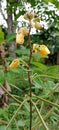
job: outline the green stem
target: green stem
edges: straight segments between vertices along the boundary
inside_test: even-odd
[[[40,112],[41,114],[44,106],[44,102],[42,100],[41,109],[40,107]]]
[[[44,120],[48,119],[52,112],[53,112],[54,108],[53,106],[48,112],[45,117],[43,117]],[[34,129],[41,125],[41,121],[38,121],[32,128],[32,130],[36,130]],[[58,103],[58,100],[55,102]]]
[[[0,124],[6,124],[6,126],[8,122],[4,121],[5,120],[0,119]]]
[[[7,126],[5,130],[8,130],[8,128],[13,120],[16,116],[21,107],[23,106],[26,100],[25,99],[17,109],[15,113],[12,117]]]
[[[41,121],[43,126],[44,126],[45,130],[49,130],[49,129],[43,119],[35,103],[33,102],[32,102],[36,110]]]
[[[4,91],[15,101],[19,104],[22,103],[17,99],[11,94],[7,91],[7,88],[6,90],[0,82],[0,84],[1,86]]]
[[[23,92],[21,89],[13,84],[8,84],[11,86],[17,89],[18,91]]]
[[[43,117],[44,122],[47,118],[48,120],[48,118],[51,114],[53,112],[54,106],[53,109],[52,107],[48,113],[47,113],[45,117]],[[32,130],[36,130],[34,129],[37,128],[40,124],[41,126],[41,121],[38,121],[32,128]]]
[[[38,96],[33,95],[35,96],[32,97],[36,98],[40,99],[40,100],[45,102],[51,105],[51,106],[58,107],[59,109],[59,105],[47,100]]]

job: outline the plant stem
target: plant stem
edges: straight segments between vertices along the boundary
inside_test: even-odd
[[[54,109],[54,105],[47,113],[43,118],[44,121],[48,119],[53,111]],[[41,125],[41,121],[37,121],[37,122],[32,128],[32,130],[34,130],[39,126]],[[58,105],[58,100],[56,102]]]
[[[40,100],[45,102],[51,105],[51,106],[58,107],[59,109],[59,105],[50,101],[47,100],[38,96],[33,95],[35,96],[32,97],[36,98],[40,99]]]
[[[30,90],[30,130],[31,130],[32,124],[32,104],[31,100],[32,94],[32,84],[30,76],[30,64],[32,56],[32,48],[30,38],[31,25],[31,21],[30,24],[29,29],[28,42],[30,50],[29,58],[28,63],[28,68],[27,66],[28,72],[28,78]]]
[[[49,129],[46,124],[41,115],[35,103],[33,102],[32,102],[36,110],[41,121],[43,126],[44,126],[45,130],[49,130]]]
[[[19,106],[14,114],[8,124],[5,130],[8,130],[9,127],[12,121],[13,121],[21,107],[23,106],[26,101],[26,98]]]
[[[6,88],[5,89],[1,83],[0,84],[2,88],[8,95],[9,96],[15,101],[19,104],[22,103],[17,99],[13,96],[13,95],[8,92]]]
[[[8,122],[4,121],[5,120],[0,119],[0,125],[3,124],[7,125]]]
[[[50,116],[54,109],[54,107],[52,107],[46,115],[47,116],[43,117],[44,122],[46,119],[48,119],[49,115]],[[37,121],[37,122],[32,128],[32,130],[34,130],[41,125],[41,121]]]

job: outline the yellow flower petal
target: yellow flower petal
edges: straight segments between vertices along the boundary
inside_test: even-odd
[[[20,63],[19,59],[14,59],[10,65],[9,64],[9,68],[14,68],[18,67],[18,66]]]
[[[17,33],[16,38],[16,43],[19,44],[23,44],[24,42],[24,35],[21,33]]]
[[[44,45],[40,45],[39,50],[39,51],[42,57],[43,56],[48,56],[46,55],[50,54],[50,52],[48,48],[46,48],[48,47]]]
[[[21,29],[17,32],[19,33],[21,33],[25,36],[28,35],[29,31],[27,28],[28,27],[24,27],[20,28]]]

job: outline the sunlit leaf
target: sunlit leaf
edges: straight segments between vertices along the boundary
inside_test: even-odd
[[[4,33],[0,27],[0,43],[1,45],[4,40]]]

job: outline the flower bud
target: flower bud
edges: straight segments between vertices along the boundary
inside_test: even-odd
[[[32,20],[34,17],[34,13],[32,12],[26,12],[24,15],[24,19],[27,20]]]
[[[38,51],[39,49],[39,51],[42,57],[43,56],[48,56],[46,55],[50,54],[50,52],[48,48],[46,48],[48,47],[44,45],[40,45]]]
[[[9,64],[9,68],[14,68],[18,67],[18,66],[20,63],[19,59],[14,59],[10,65]]]
[[[23,33],[17,33],[16,38],[16,43],[19,44],[23,44],[24,42],[24,37]]]
[[[35,26],[36,30],[40,30],[42,27],[40,23],[39,22],[35,22]]]
[[[36,22],[40,22],[40,18],[38,17],[36,17],[36,19],[35,17],[33,21]]]

